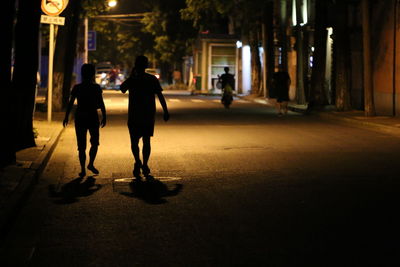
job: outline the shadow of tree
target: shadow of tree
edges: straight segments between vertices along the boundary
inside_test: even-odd
[[[57,191],[55,185],[49,185],[49,196],[53,198],[58,198],[53,203],[60,204],[71,204],[77,202],[79,197],[86,197],[91,195],[97,191],[103,186],[95,183],[96,179],[92,176],[89,176],[82,184],[83,178],[80,177],[75,179],[68,183],[63,185],[59,191]]]
[[[175,188],[169,189],[166,184],[165,184],[151,176],[144,181],[141,179],[135,179],[129,184],[131,192],[121,192],[120,194],[130,197],[134,197],[142,200],[149,204],[164,204],[169,202],[164,198],[178,195],[182,191],[183,185],[181,184],[175,184]]]

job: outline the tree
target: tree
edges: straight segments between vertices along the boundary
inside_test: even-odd
[[[365,116],[374,116],[375,114],[374,98],[373,93],[373,81],[372,74],[373,76],[371,61],[371,55],[370,32],[370,17],[369,12],[370,4],[368,0],[362,0],[362,7],[363,43],[364,68],[364,96]]]
[[[7,0],[3,2],[3,13],[0,17],[0,25],[2,25],[2,49],[0,49],[0,70],[1,68],[0,77],[1,94],[0,111],[4,130],[2,131],[3,135],[0,142],[0,167],[13,163],[16,159],[15,151],[14,126],[15,119],[14,118],[14,102],[15,98],[11,89],[11,61],[12,51],[13,29],[13,24],[15,12],[15,0]]]
[[[150,7],[152,11],[145,15],[142,21],[144,25],[143,31],[151,34],[154,38],[154,49],[156,56],[161,62],[170,64],[175,67],[180,66],[183,57],[191,53],[192,44],[197,33],[197,31],[193,26],[191,22],[182,19],[180,13],[181,9],[185,8],[185,0],[173,0],[169,1],[152,1]]]
[[[339,111],[345,111],[350,109],[350,77],[349,77],[351,69],[350,59],[349,42],[347,27],[347,4],[346,0],[336,1],[336,8],[335,27],[336,31],[334,35],[334,58],[336,77],[335,76],[336,99],[336,106]]]
[[[311,84],[309,101],[308,108],[309,111],[313,109],[321,107],[327,104],[327,98],[325,94],[325,78],[326,56],[326,38],[327,40],[326,22],[325,20],[327,12],[326,5],[326,0],[317,0],[316,3],[315,27],[314,48],[315,46],[314,59],[314,63],[312,71],[311,80]]]
[[[33,109],[35,101],[35,93],[37,80],[38,62],[38,53],[39,45],[38,41],[40,20],[40,13],[41,0],[20,0],[18,3],[18,9],[17,22],[15,28],[15,61],[12,82],[12,89],[15,90],[16,102],[15,134],[16,146],[16,150],[27,148],[35,145],[33,130]],[[29,46],[25,45],[29,39]]]
[[[107,10],[106,1],[100,0],[92,0],[88,1],[76,0],[70,0],[68,5],[62,15],[66,17],[65,25],[58,28],[55,53],[54,58],[54,78],[53,103],[53,107],[55,111],[60,111],[64,109],[68,101],[69,96],[72,83],[72,78],[74,62],[76,57],[77,51],[78,29],[82,23],[84,15],[94,15]]]
[[[109,61],[115,64],[119,64],[129,69],[132,67],[134,59],[137,55],[151,54],[155,51],[153,50],[154,44],[154,37],[150,34],[142,31],[143,25],[139,21],[125,22],[121,22],[117,20],[103,20],[95,19],[90,22],[97,35],[97,46],[96,51],[90,51],[90,58],[95,64],[104,61]]]

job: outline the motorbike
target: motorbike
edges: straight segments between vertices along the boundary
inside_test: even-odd
[[[221,103],[223,104],[226,109],[230,109],[229,108],[233,100],[233,91],[230,85],[226,85],[225,88],[221,89],[223,90],[223,94],[221,99]]]

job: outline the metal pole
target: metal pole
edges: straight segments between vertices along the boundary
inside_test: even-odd
[[[84,19],[84,63],[88,63],[88,19],[86,16]]]
[[[54,46],[54,24],[50,24],[49,43],[49,56],[48,77],[48,88],[47,103],[48,107],[47,108],[47,116],[48,122],[52,122],[52,101],[53,71],[53,66]]]

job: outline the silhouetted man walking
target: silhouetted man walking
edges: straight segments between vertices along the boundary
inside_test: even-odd
[[[135,65],[129,78],[121,84],[120,90],[124,93],[129,90],[128,126],[130,135],[132,152],[135,160],[133,173],[134,177],[140,177],[141,169],[146,177],[149,177],[150,173],[150,169],[148,166],[148,162],[151,151],[150,137],[153,136],[154,130],[156,108],[155,101],[155,95],[157,95],[164,112],[164,121],[169,121],[169,114],[165,99],[162,93],[162,89],[158,80],[155,76],[145,72],[145,70],[148,66],[148,59],[144,56],[138,56],[135,61]],[[139,141],[142,138],[143,145],[142,151],[143,163],[140,158]]]
[[[100,173],[94,166],[94,161],[97,154],[99,143],[99,126],[104,127],[106,124],[106,112],[102,95],[102,90],[99,85],[95,83],[95,66],[91,64],[84,64],[81,69],[82,79],[82,83],[78,84],[73,87],[63,123],[64,128],[68,124],[70,112],[76,99],[77,99],[77,106],[75,114],[75,128],[81,168],[80,177],[84,177],[86,173],[85,165],[86,159],[87,132],[89,131],[91,137],[90,138],[91,147],[89,153],[89,163],[87,167],[90,170],[95,174]],[[99,118],[97,113],[97,109],[101,109],[102,115],[102,120],[99,124]]]

